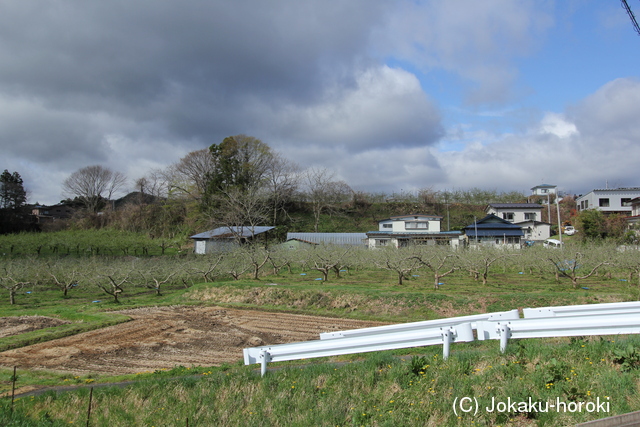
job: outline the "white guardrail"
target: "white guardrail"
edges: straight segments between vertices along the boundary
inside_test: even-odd
[[[376,327],[365,328],[334,332],[320,333],[320,340],[350,337],[364,336],[385,334],[391,332],[417,331],[432,328],[449,327],[468,322],[472,323],[472,329],[476,329],[476,321],[508,319],[516,319],[520,318],[519,311],[516,309],[510,311],[489,313],[483,314],[425,321],[388,325]]]
[[[621,303],[612,303],[592,304],[568,306],[563,306],[536,308],[527,308],[523,309],[524,318],[566,317],[580,315],[598,315],[613,314],[636,313],[640,313],[640,302],[623,302]]]
[[[448,357],[451,342],[465,342],[474,341],[473,330],[470,323],[466,322],[455,326],[424,329],[420,331],[390,332],[378,335],[374,335],[327,340],[319,340],[296,343],[257,347],[244,349],[244,359],[245,365],[260,363],[262,376],[266,371],[267,362],[274,362],[349,354],[433,345],[443,344],[444,358]]]
[[[451,343],[474,341],[474,329],[479,340],[494,339],[500,340],[500,349],[504,353],[509,339],[601,335],[640,334],[640,302],[627,302],[523,309],[524,319],[521,319],[517,310],[451,318],[325,333],[320,334],[320,340],[249,348],[243,349],[245,365],[261,363],[261,375],[266,374],[267,363],[293,360],[405,348],[443,344],[443,355],[445,359],[449,356]]]
[[[579,315],[570,317],[566,316],[561,318],[554,317],[546,318],[522,319],[496,322],[482,321],[477,323],[477,332],[479,339],[500,339],[500,351],[505,352],[508,339],[581,336],[598,335],[640,334],[640,317],[636,314],[606,314],[604,315]]]

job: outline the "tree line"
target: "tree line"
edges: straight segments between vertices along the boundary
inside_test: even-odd
[[[354,222],[351,231],[364,231],[388,216],[419,212],[443,216],[443,230],[459,230],[484,214],[487,203],[506,202],[524,202],[529,199],[522,193],[473,188],[437,191],[430,187],[425,187],[415,193],[374,194],[355,191],[328,168],[302,168],[254,136],[234,135],[204,149],[193,151],[166,168],[152,170],[132,181],[121,173],[99,165],[87,166],[72,173],[63,183],[64,202],[76,208],[77,213],[72,222],[75,228],[96,228],[111,227],[127,231],[146,232],[153,236],[174,237],[221,226],[242,226],[271,225],[291,231],[320,231],[324,218],[348,217]],[[5,170],[0,179],[0,213],[3,219],[1,233],[30,229],[26,221],[26,193],[18,172],[12,174]],[[621,237],[626,233],[620,227],[620,221],[604,218],[585,218],[580,224],[587,232],[580,235],[588,238]],[[564,198],[559,205],[563,224],[576,217],[575,202],[571,196]],[[546,219],[547,210],[543,210],[543,221],[557,223],[555,213]],[[114,200],[115,195],[127,190],[127,196]],[[306,219],[302,225],[296,213],[302,213]]]

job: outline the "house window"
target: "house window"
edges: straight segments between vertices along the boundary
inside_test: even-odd
[[[405,221],[405,229],[408,230],[419,229],[424,230],[428,230],[428,222],[424,222],[412,221],[411,222],[407,221],[406,223]]]
[[[514,220],[514,213],[512,212],[506,212],[502,215],[505,220],[513,222]]]
[[[390,223],[386,223],[381,225],[383,226],[381,227],[386,228],[392,228],[392,224]]]
[[[375,239],[375,246],[386,246],[388,243],[388,239]]]
[[[630,206],[631,204],[631,198],[621,198],[621,206]]]
[[[610,202],[609,198],[600,198],[599,201],[599,207],[608,207],[610,206]]]
[[[530,220],[535,221],[536,219],[536,213],[526,213],[524,214],[525,220]]]

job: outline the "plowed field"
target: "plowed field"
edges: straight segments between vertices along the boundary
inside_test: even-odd
[[[127,315],[133,320],[121,324],[0,353],[0,365],[8,367],[17,366],[21,369],[46,369],[84,374],[93,373],[126,374],[172,368],[176,366],[215,366],[228,362],[232,363],[242,359],[242,348],[318,339],[318,333],[382,325],[383,323],[281,313],[275,313],[214,307],[152,307],[118,312]],[[0,337],[6,324],[0,323]]]

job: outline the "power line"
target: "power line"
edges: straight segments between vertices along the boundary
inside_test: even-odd
[[[637,33],[640,35],[640,27],[633,13],[626,0],[621,0],[623,7],[627,12]]]

